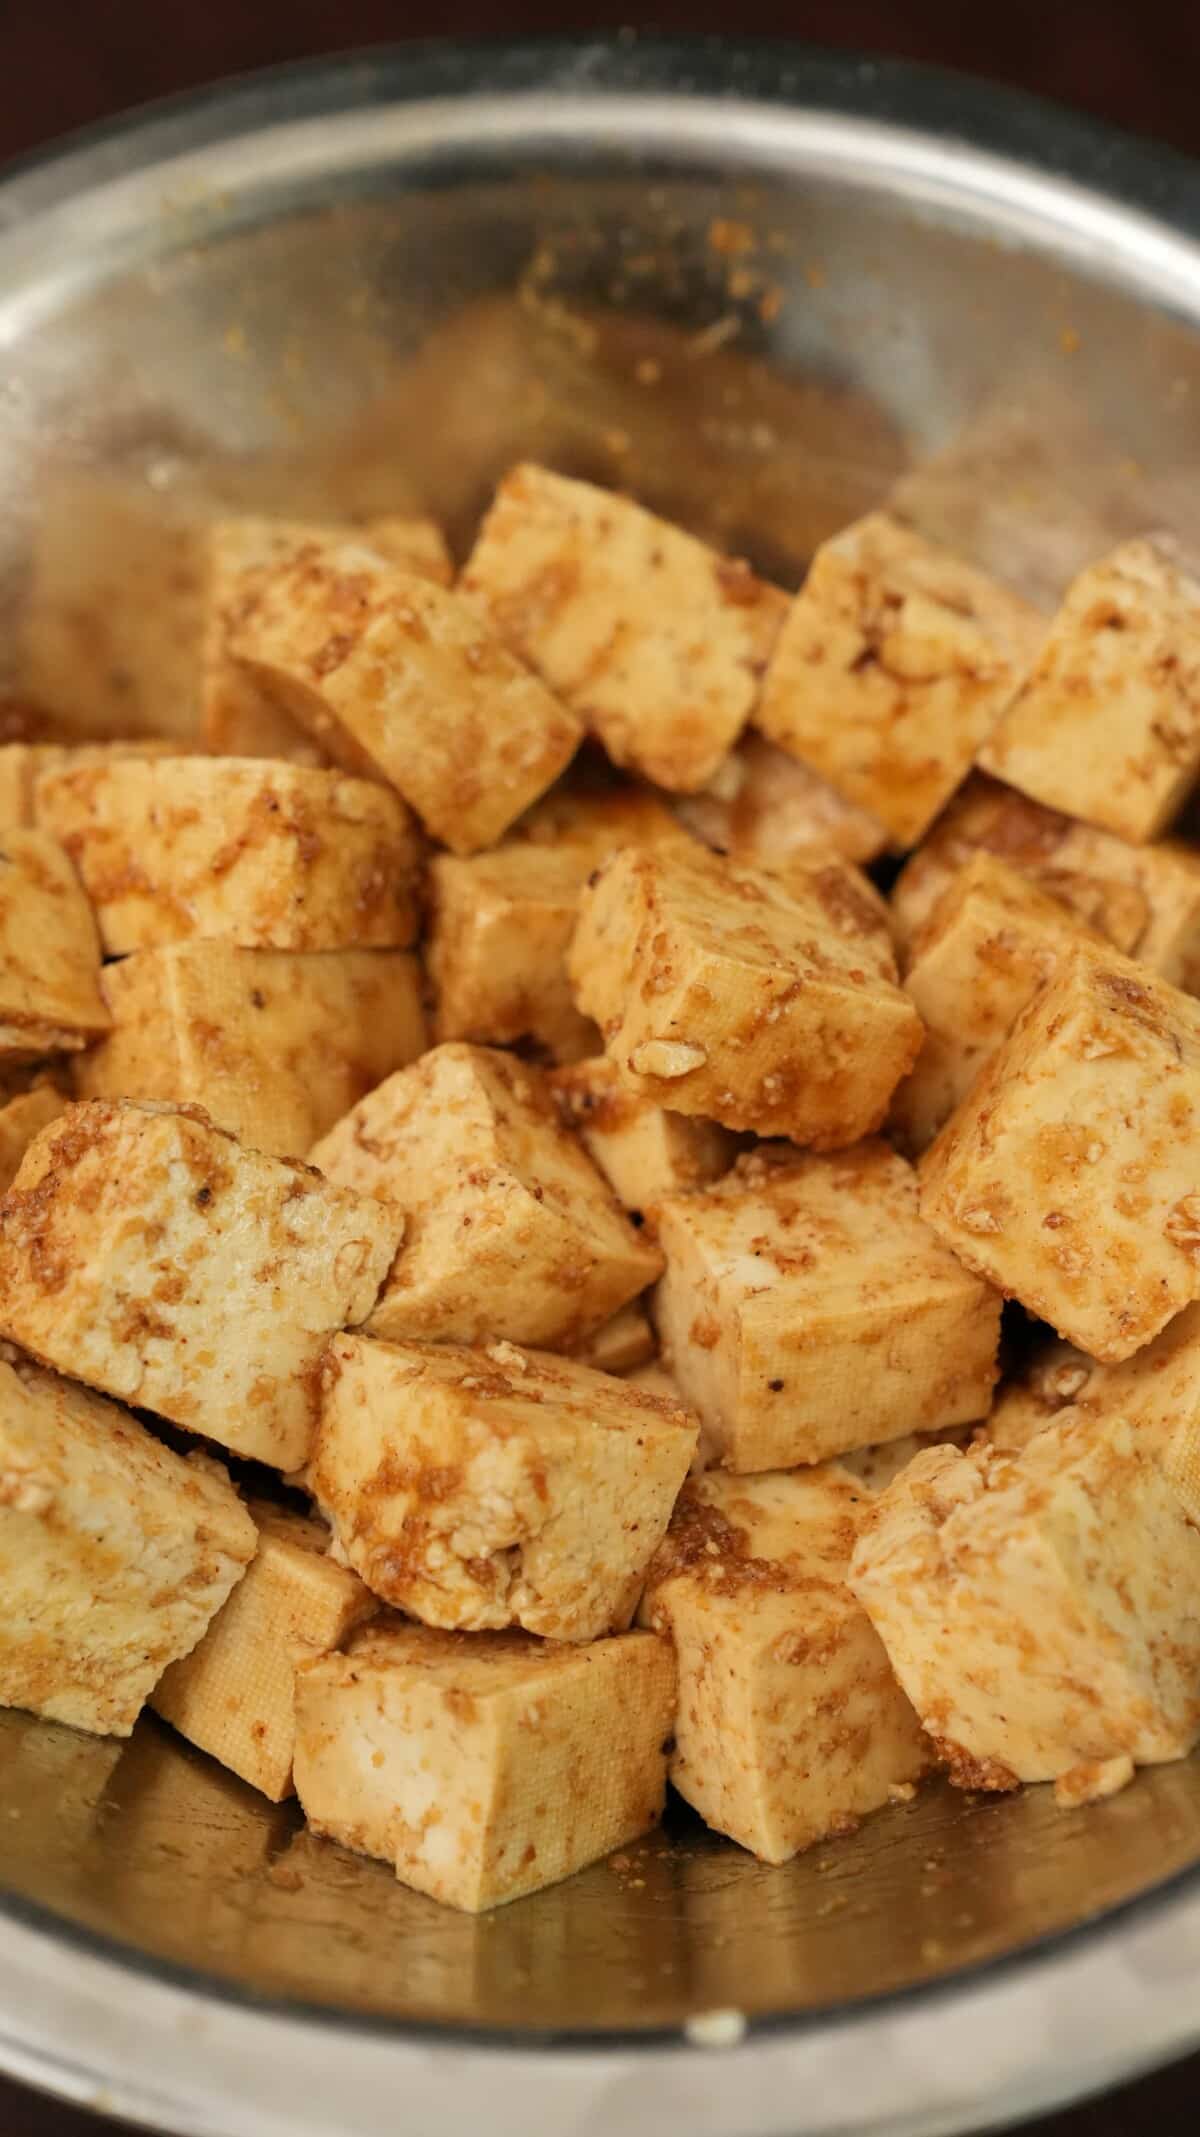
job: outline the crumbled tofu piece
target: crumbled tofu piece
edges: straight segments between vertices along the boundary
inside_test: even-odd
[[[405,1212],[407,1240],[368,1324],[375,1334],[472,1342],[494,1337],[567,1349],[611,1317],[661,1273],[661,1256],[630,1222],[573,1135],[562,1126],[543,1072],[507,1054],[451,1042],[386,1080],[315,1145],[310,1158],[328,1178],[362,1194],[382,1197]]]
[[[1039,657],[979,758],[985,768],[1034,798],[1139,843],[1151,840],[1171,821],[1200,773],[1200,584],[1164,542],[1139,538],[1123,544],[1079,574],[1064,598]]]
[[[1055,1785],[1055,1802],[1059,1808],[1069,1809],[1080,1808],[1118,1793],[1132,1782],[1136,1771],[1133,1759],[1124,1753],[1109,1759],[1086,1761],[1057,1778]]]
[[[594,1370],[619,1375],[625,1375],[646,1364],[656,1356],[656,1340],[644,1307],[635,1300],[626,1306],[578,1345],[571,1355]]]
[[[472,1913],[543,1888],[647,1832],[661,1816],[665,1793],[665,1747],[674,1718],[675,1676],[670,1646],[648,1634],[632,1633],[582,1648],[560,1648],[509,1633],[467,1637],[395,1624],[358,1634],[348,1653],[305,1665],[297,1681],[296,1784],[310,1827],[350,1848],[394,1863],[399,1881]]]
[[[969,1788],[1000,1788],[1056,1778],[1086,1763],[1128,1756],[1138,1765],[1184,1756],[1200,1734],[1200,1532],[1190,1524],[1169,1479],[1128,1420],[1119,1417],[1053,1422],[1016,1457],[942,1447],[920,1455],[874,1504],[859,1535],[850,1582],[885,1644],[893,1667],[956,1782]]]
[[[412,822],[398,798],[376,784],[309,767],[263,761],[195,757],[99,762],[44,773],[38,780],[35,801],[39,822],[63,842],[95,907],[105,950],[113,955],[193,937],[225,937],[246,947],[303,950],[407,946],[416,934],[415,885],[419,854]]]
[[[190,1654],[171,1665],[152,1694],[150,1705],[186,1738],[276,1803],[293,1793],[296,1672],[301,1663],[339,1648],[352,1630],[377,1613],[378,1604],[356,1575],[329,1558],[329,1532],[316,1520],[262,1501],[251,1501],[250,1509],[257,1531],[257,1549],[242,1580]]]
[[[197,1104],[243,1143],[272,1155],[305,1157],[315,1141],[384,1076],[418,1058],[426,1043],[419,964],[411,952],[362,950],[295,952],[247,949],[226,941],[200,939],[136,952],[105,968],[101,985],[114,1025],[107,1039],[81,1059],[74,1074],[80,1096],[148,1099]]]
[[[982,1422],[975,1422],[974,1427],[959,1425],[948,1427],[933,1433],[907,1434],[898,1439],[839,1454],[835,1463],[826,1464],[827,1469],[845,1474],[867,1494],[876,1495],[884,1491],[918,1454],[935,1445],[948,1444],[963,1446],[970,1444],[974,1436],[987,1428]]]
[[[665,789],[688,792],[703,788],[726,756],[754,707],[762,674],[786,610],[786,598],[747,569],[625,498],[529,464],[513,469],[500,486],[459,583],[500,633],[597,735],[613,762],[634,768]]]
[[[382,1599],[433,1625],[475,1631],[517,1626],[551,1639],[586,1641],[630,1624],[650,1557],[660,1541],[696,1446],[696,1426],[689,1413],[620,1380],[570,1360],[504,1343],[473,1349],[440,1344],[391,1343],[352,1333],[334,1338],[327,1353],[323,1410],[308,1484],[337,1537],[337,1552]]]
[[[240,1453],[292,1472],[307,1459],[318,1406],[317,1367],[326,1338],[334,1331],[366,1320],[398,1245],[403,1226],[398,1211],[333,1186],[306,1166],[245,1150],[197,1110],[97,1100],[73,1106],[33,1140],[0,1210],[0,1331],[46,1362]]]
[[[1077,822],[977,773],[966,783],[897,880],[891,896],[891,922],[903,958],[955,876],[977,854],[991,854],[1038,885],[1121,951],[1187,992],[1200,993],[1200,855],[1177,840],[1140,848],[1090,825]]]
[[[0,842],[0,1058],[28,1060],[58,1051],[77,1051],[108,1028],[110,1019],[100,991],[100,946],[94,916],[66,854],[53,838],[39,830],[9,829]]]
[[[255,1526],[218,1464],[203,1457],[182,1458],[161,1444],[133,1416],[75,1384],[20,1360],[0,1363],[0,1583],[5,1605],[0,1623],[0,1701],[99,1734],[127,1735],[164,1668],[194,1648],[240,1578],[255,1549]]]
[[[781,1863],[825,1836],[845,1831],[888,1801],[893,1788],[914,1782],[930,1763],[930,1748],[866,1613],[844,1583],[867,1497],[844,1473],[832,1468],[738,1479],[708,1474],[684,1486],[668,1534],[649,1570],[639,1621],[674,1641],[678,1669],[678,1711],[669,1778],[708,1823],[769,1863]]]
[[[89,763],[100,763],[125,757],[144,758],[181,755],[182,747],[177,741],[158,738],[145,738],[72,747],[62,743],[16,741],[0,745],[0,830],[35,827],[37,821],[35,796],[38,779],[44,771]]]
[[[850,864],[832,860],[781,880],[764,872],[737,868],[705,851],[624,849],[608,860],[585,893],[568,963],[578,1006],[600,1024],[608,1051],[633,1089],[670,1110],[825,1148],[851,1143],[880,1125],[895,1086],[917,1058],[922,1029],[915,1007],[899,988],[889,936],[874,899]]]
[[[613,1059],[603,1055],[556,1071],[550,1080],[565,1117],[577,1130],[588,1152],[626,1209],[641,1211],[668,1195],[711,1183],[730,1168],[738,1147],[735,1137],[716,1123],[670,1111],[653,1099],[629,1087]]]
[[[769,738],[828,780],[847,799],[876,817],[899,848],[915,845],[955,791],[1033,660],[1047,628],[1039,613],[999,583],[884,515],[876,512],[821,545],[779,637],[755,720]]]
[[[871,1142],[827,1158],[805,1156],[785,1146],[765,1146],[739,1159],[726,1178],[711,1189],[664,1200],[652,1214],[667,1268],[653,1304],[664,1355],[686,1401],[695,1406],[722,1467],[742,1472],[787,1468],[916,1433],[974,1421],[987,1414],[996,1371],[1001,1299],[960,1265],[919,1218],[916,1176],[906,1162],[882,1143]]]
[[[26,1149],[35,1136],[62,1113],[69,1101],[52,1082],[42,1081],[27,1090],[17,1092],[0,1105],[0,1194],[6,1193],[16,1174]]]
[[[382,559],[359,542],[314,543],[243,579],[228,649],[254,680],[347,769],[385,778],[413,808],[429,830],[455,851],[468,853],[490,845],[556,779],[578,747],[581,731],[576,719],[486,626],[473,605],[418,574]]]
[[[849,861],[864,864],[878,857],[888,845],[888,833],[877,819],[848,800],[808,766],[761,736],[750,732],[721,765],[706,788],[676,804],[682,821],[705,842],[737,860],[785,873],[792,860],[808,861],[834,853]]]
[[[1200,1004],[1115,954],[1080,944],[1022,1015],[923,1161],[921,1213],[959,1258],[1091,1356],[1113,1363],[1133,1354],[1200,1292],[1200,1176],[1190,1150],[1200,1122]]]
[[[969,1091],[980,1069],[1007,1036],[1022,1009],[1052,976],[1084,932],[1102,947],[1065,907],[1001,860],[982,852],[963,865],[916,942],[905,985],[925,1024],[925,1039],[914,1069],[894,1095],[888,1127],[911,1156],[924,1150]]]

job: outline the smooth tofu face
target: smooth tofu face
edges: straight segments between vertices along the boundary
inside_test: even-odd
[[[808,861],[836,854],[849,861],[865,865],[885,851],[889,835],[876,818],[854,804],[800,760],[756,733],[747,733],[718,768],[707,788],[677,804],[683,821],[704,842],[749,865],[785,872],[793,859]]]
[[[975,756],[1029,668],[1045,633],[1045,621],[1028,604],[958,558],[881,514],[872,514],[822,545],[790,610],[767,675],[755,722],[770,739],[796,756],[884,825],[894,845],[915,845],[966,775]]]
[[[16,1367],[0,1361],[0,1577],[5,1603],[0,1629],[0,1701],[94,1733],[127,1736],[163,1669],[196,1646],[255,1551],[255,1527],[218,1464],[196,1457],[185,1460],[160,1444],[135,1418],[74,1383],[21,1361]]]
[[[845,1831],[888,1800],[889,1788],[916,1780],[930,1761],[929,1747],[866,1613],[844,1584],[867,1495],[837,1469],[736,1479],[709,1474],[686,1485],[649,1574],[639,1620],[674,1641],[679,1677],[678,1711],[669,1779],[710,1825],[767,1862],[779,1863],[825,1836]]]
[[[940,1448],[919,1456],[876,1503],[863,1528],[851,1568],[851,1586],[880,1634],[897,1675],[956,1781],[969,1788],[1000,1788],[1056,1778],[1083,1764],[1125,1754],[1141,1765],[1184,1755],[1200,1735],[1200,1630],[1193,1603],[1200,1577],[1200,1534],[1188,1521],[1171,1483],[1126,1419],[1051,1423],[1018,1457]]]
[[[552,1081],[558,1104],[624,1207],[640,1212],[667,1196],[710,1183],[730,1168],[738,1146],[735,1137],[716,1123],[672,1112],[628,1086],[615,1062],[603,1055],[555,1072]]]
[[[65,852],[52,837],[41,831],[12,829],[0,837],[0,1058],[30,1060],[51,1052],[78,1050],[106,1030],[110,1021],[100,991],[100,948],[94,916]]]
[[[430,864],[431,920],[426,959],[436,995],[436,1027],[439,1038],[502,1045],[530,1037],[560,1060],[572,1060],[595,1044],[595,1027],[575,1008],[567,972],[567,954],[576,923],[580,897],[592,864],[585,851],[514,843],[475,856],[436,855]]]
[[[241,1142],[272,1155],[305,1157],[314,1142],[384,1076],[418,1057],[426,1043],[419,963],[409,952],[352,950],[299,953],[244,949],[228,941],[190,941],[137,952],[105,968],[102,985],[114,1028],[76,1067],[76,1089],[81,1097],[128,1097],[199,1105]]]
[[[600,1024],[607,1050],[634,1091],[674,1111],[827,1149],[851,1143],[880,1125],[893,1090],[916,1058],[922,1029],[915,1008],[898,987],[891,945],[872,892],[847,864],[833,861],[787,879],[737,868],[707,852],[625,850],[613,856],[586,890],[568,964],[578,1006]]]
[[[675,1668],[669,1645],[641,1632],[568,1650],[509,1633],[466,1637],[397,1625],[359,1634],[349,1653],[304,1666],[298,1679],[296,1784],[310,1827],[359,1852],[391,1861],[401,1882],[472,1913],[547,1886],[645,1833],[661,1815],[665,1792],[665,1749],[674,1718]]]
[[[745,1473],[819,1462],[844,1451],[978,1419],[989,1409],[999,1332],[1000,1296],[965,1270],[918,1217],[916,1177],[905,1161],[879,1142],[826,1158],[804,1157],[782,1146],[750,1153],[713,1189],[665,1200],[652,1214],[668,1269],[655,1295],[654,1314],[666,1359],[685,1399],[700,1412],[707,1444],[722,1466]]]
[[[1190,1148],[1200,1110],[1200,1010],[1195,1001],[1117,956],[1080,946],[1025,1012],[928,1153],[922,1168],[921,1214],[959,1258],[1091,1356],[1114,1363],[1135,1353],[1200,1292],[1200,1202]]]
[[[636,1301],[625,1307],[579,1344],[572,1354],[580,1362],[599,1372],[625,1375],[645,1365],[657,1355],[657,1341],[644,1308]]]
[[[333,1187],[308,1168],[244,1149],[197,1112],[97,1100],[74,1106],[32,1142],[0,1213],[0,1331],[49,1363],[235,1451],[292,1472],[305,1463],[316,1421],[318,1361],[329,1334],[367,1318],[400,1239],[401,1218],[382,1204]]]
[[[311,1161],[329,1178],[364,1195],[380,1196],[405,1214],[405,1243],[369,1324],[381,1336],[469,1342],[502,1339],[570,1349],[652,1282],[661,1270],[661,1257],[624,1215],[599,1173],[560,1119],[543,1073],[509,1055],[453,1043],[433,1050],[412,1067],[387,1080],[313,1148]]]
[[[320,1523],[285,1508],[254,1501],[251,1506],[258,1546],[242,1580],[192,1652],[169,1668],[151,1695],[152,1708],[189,1740],[276,1803],[293,1793],[296,1670],[302,1662],[337,1650],[352,1630],[377,1612],[377,1603],[356,1576],[328,1557],[329,1534]]]
[[[34,796],[39,822],[65,845],[96,911],[104,947],[111,956],[184,939],[222,937],[247,947],[299,950],[405,947],[417,930],[414,898],[418,848],[411,820],[397,797],[369,782],[303,766],[245,760],[192,757],[94,763],[42,774]]]
[[[554,781],[573,755],[582,734],[578,721],[487,627],[473,606],[418,574],[385,562],[361,543],[315,543],[257,574],[245,590],[229,640],[230,651],[256,682],[340,764],[384,778],[403,795],[430,832],[460,853],[487,847]]]
[[[629,1625],[647,1564],[663,1533],[696,1446],[696,1425],[685,1411],[576,1362],[503,1344],[473,1350],[442,1344],[387,1343],[348,1334],[329,1345],[320,1431],[308,1483],[337,1536],[338,1552],[382,1599],[434,1626],[473,1631],[519,1627],[550,1639],[586,1641]]]
[[[0,1106],[0,1194],[6,1193],[13,1181],[25,1152],[33,1138],[64,1111],[69,1101],[53,1084],[46,1082],[17,1093]]]
[[[753,708],[787,602],[777,590],[756,579],[743,563],[726,558],[621,496],[527,465],[514,469],[501,484],[459,583],[499,633],[601,740],[609,757],[671,791],[692,792],[706,785],[733,745]]]
[[[1137,843],[1151,840],[1171,821],[1200,770],[1200,586],[1165,544],[1139,538],[1124,544],[1080,574],[1067,593],[1036,664],[980,757],[984,768],[1048,805],[1101,826]]]

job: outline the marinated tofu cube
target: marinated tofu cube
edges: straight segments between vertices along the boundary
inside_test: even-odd
[[[869,888],[848,864],[834,861],[780,878],[734,866],[707,852],[624,850],[609,859],[585,893],[568,963],[578,1006],[600,1024],[606,1047],[633,1091],[675,1111],[825,1149],[851,1143],[880,1126],[893,1091],[918,1054],[923,1029],[914,1006],[898,987],[890,940]]]
[[[627,1375],[656,1357],[657,1343],[645,1309],[638,1301],[633,1301],[581,1342],[571,1354],[594,1370],[617,1375]]]
[[[419,854],[414,827],[400,800],[379,785],[308,767],[262,761],[192,757],[94,763],[43,773],[36,786],[38,821],[63,842],[96,909],[105,951],[112,956],[183,939],[223,937],[245,947],[308,950],[405,947],[416,934],[415,885]]]
[[[744,1473],[816,1463],[845,1451],[980,1419],[988,1412],[995,1377],[1001,1302],[993,1288],[971,1276],[919,1218],[917,1178],[905,1161],[882,1143],[871,1142],[829,1158],[806,1156],[784,1146],[766,1146],[740,1158],[730,1174],[712,1189],[665,1199],[652,1214],[667,1270],[655,1296],[654,1312],[665,1357],[684,1398],[700,1412],[708,1444],[722,1466]]]
[[[80,1096],[149,1099],[201,1105],[217,1124],[251,1147],[278,1156],[306,1157],[313,1143],[384,1076],[418,1058],[426,1043],[419,962],[408,952],[352,950],[307,953],[248,949],[226,941],[198,940],[141,950],[105,968],[101,985],[114,1025],[108,1037],[78,1062],[74,1081]]]
[[[578,721],[487,627],[472,605],[414,572],[389,563],[358,542],[315,543],[253,575],[228,636],[229,650],[255,681],[341,765],[388,780],[414,809],[430,832],[459,853],[490,846],[555,779],[573,756],[582,733]]]
[[[787,607],[784,595],[754,576],[742,562],[724,557],[628,499],[529,464],[513,469],[500,486],[459,583],[501,635],[581,718],[615,763],[635,769],[666,790],[692,792],[706,785],[736,740],[757,700],[762,675]]]
[[[304,1662],[338,1649],[354,1628],[378,1613],[378,1604],[358,1578],[328,1556],[329,1533],[321,1523],[284,1507],[253,1500],[249,1506],[257,1531],[257,1548],[244,1576],[193,1652],[171,1665],[151,1696],[151,1707],[186,1738],[276,1803],[293,1794],[296,1670]]]
[[[49,1080],[36,1083],[28,1090],[16,1092],[0,1106],[0,1194],[6,1193],[16,1175],[25,1152],[33,1138],[64,1111],[70,1100]]]
[[[334,1338],[327,1354],[322,1416],[308,1484],[335,1533],[337,1552],[383,1600],[432,1625],[474,1632],[516,1626],[554,1640],[586,1641],[626,1627],[633,1617],[647,1564],[663,1535],[697,1443],[696,1423],[684,1409],[576,1362],[504,1343],[472,1349],[440,1344],[390,1343],[352,1334]]]
[[[35,800],[37,781],[43,771],[128,757],[178,756],[183,746],[176,741],[150,737],[73,747],[53,742],[14,742],[0,745],[0,830],[35,827],[37,821]]]
[[[1140,1765],[1184,1756],[1200,1734],[1200,1532],[1188,1522],[1175,1490],[1129,1420],[1118,1418],[1053,1422],[1016,1457],[944,1447],[921,1454],[875,1503],[862,1526],[849,1581],[886,1647],[894,1669],[955,1781],[968,1788],[999,1789],[1071,1775],[1079,1766],[1124,1755]]]
[[[985,768],[1036,799],[1137,842],[1151,841],[1172,820],[1200,772],[1200,583],[1165,542],[1139,539],[1123,544],[1082,572],[1069,589],[1033,668],[979,758]]]
[[[739,1146],[735,1137],[714,1122],[669,1111],[653,1099],[629,1087],[613,1059],[602,1055],[556,1071],[551,1080],[559,1105],[622,1204],[629,1210],[642,1211],[667,1196],[711,1183],[729,1169]]]
[[[0,1058],[29,1061],[53,1052],[78,1051],[108,1028],[110,1019],[100,991],[100,947],[94,915],[65,852],[52,837],[39,830],[10,829],[0,841]]]
[[[794,859],[806,862],[833,854],[862,865],[877,858],[887,847],[888,833],[876,818],[857,806],[797,758],[757,734],[747,733],[717,770],[706,788],[677,802],[682,822],[708,845],[727,853],[735,860],[785,873]]]
[[[876,512],[820,546],[780,634],[755,718],[763,734],[828,780],[846,799],[878,818],[896,847],[915,845],[957,788],[1035,658],[1047,627],[1039,613],[996,581],[884,515]]]
[[[381,1197],[405,1213],[405,1244],[369,1322],[375,1334],[470,1342],[494,1337],[566,1349],[600,1326],[661,1273],[661,1256],[630,1222],[572,1134],[563,1127],[543,1073],[510,1055],[456,1043],[436,1048],[382,1084],[315,1145],[311,1161],[330,1179],[361,1194]]]
[[[927,1154],[922,1169],[921,1214],[960,1259],[1092,1357],[1114,1363],[1136,1352],[1200,1292],[1200,1168],[1192,1147],[1200,1117],[1200,1004],[1115,954],[1080,944],[1028,1007]]]
[[[13,1362],[0,1362],[0,1580],[5,1602],[0,1628],[0,1701],[99,1734],[127,1736],[162,1671],[196,1645],[240,1578],[256,1547],[255,1526],[219,1465],[203,1457],[183,1458],[163,1445],[123,1409],[14,1355]]]
[[[678,1710],[668,1778],[706,1822],[767,1862],[781,1863],[820,1839],[852,1829],[864,1815],[887,1803],[891,1789],[916,1781],[931,1762],[930,1747],[866,1613],[845,1584],[867,1494],[844,1473],[832,1468],[738,1479],[709,1474],[685,1484],[667,1536],[650,1568],[639,1621],[674,1642],[678,1671]]]
[[[366,1320],[399,1243],[403,1220],[384,1204],[334,1187],[306,1166],[247,1151],[195,1109],[95,1100],[73,1106],[32,1141],[0,1210],[0,1331],[49,1364],[244,1455],[293,1471],[306,1461],[316,1421],[318,1362],[330,1333]]]
[[[296,1784],[310,1827],[352,1849],[393,1863],[400,1882],[472,1913],[544,1888],[647,1832],[661,1816],[665,1793],[665,1748],[674,1719],[675,1675],[670,1646],[646,1633],[631,1633],[581,1648],[561,1648],[509,1633],[467,1637],[397,1624],[357,1634],[348,1653],[308,1663],[297,1678]]]

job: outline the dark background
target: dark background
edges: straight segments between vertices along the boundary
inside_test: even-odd
[[[775,35],[958,67],[1046,94],[1200,156],[1200,8],[1194,0],[927,0],[794,0],[791,6],[741,0],[735,10],[698,0],[644,11],[631,4],[578,6],[564,0],[335,0],[74,0],[0,0],[0,162],[133,104],[242,70],[403,37],[617,28],[633,22],[645,29]],[[1036,2137],[1182,2137],[1195,2131],[1200,2057],[1176,2070],[1121,2091],[1105,2102],[1036,2124]],[[101,2137],[93,2118],[44,2102],[0,2079],[0,2130],[4,2137]]]

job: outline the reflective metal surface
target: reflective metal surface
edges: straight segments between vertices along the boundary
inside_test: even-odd
[[[223,502],[350,512],[421,505],[444,517],[461,549],[493,478],[520,453],[617,482],[794,582],[815,540],[882,497],[1042,597],[1114,534],[1161,523],[1200,543],[1200,181],[1188,167],[1007,98],[929,77],[755,51],[583,46],[424,53],[242,85],[14,176],[0,192],[0,689],[42,688],[68,640],[98,686],[61,709],[94,726],[119,702],[125,723],[186,725],[198,609],[191,530]],[[327,1845],[145,1721],[128,1747],[0,1715],[0,1883],[14,1896],[0,1924],[0,2063],[205,2137],[381,2128],[396,2090],[415,2129],[610,2129],[729,2133],[961,2129],[1034,2108],[1198,2039],[1200,1764],[1162,1768],[1090,1813],[1059,1814],[1047,1792],[975,1802],[936,1788],[783,1870],[765,1870],[680,1817],[643,1849],[479,1923],[444,1912]],[[711,2009],[736,2009],[765,2029],[718,2058],[679,2050],[681,2023]],[[162,624],[151,640],[116,647],[96,622],[113,579]],[[1106,1927],[1012,1965],[1013,1955],[1125,1905]],[[46,575],[75,620],[46,647]],[[1126,1905],[1169,1885],[1157,1908]]]

